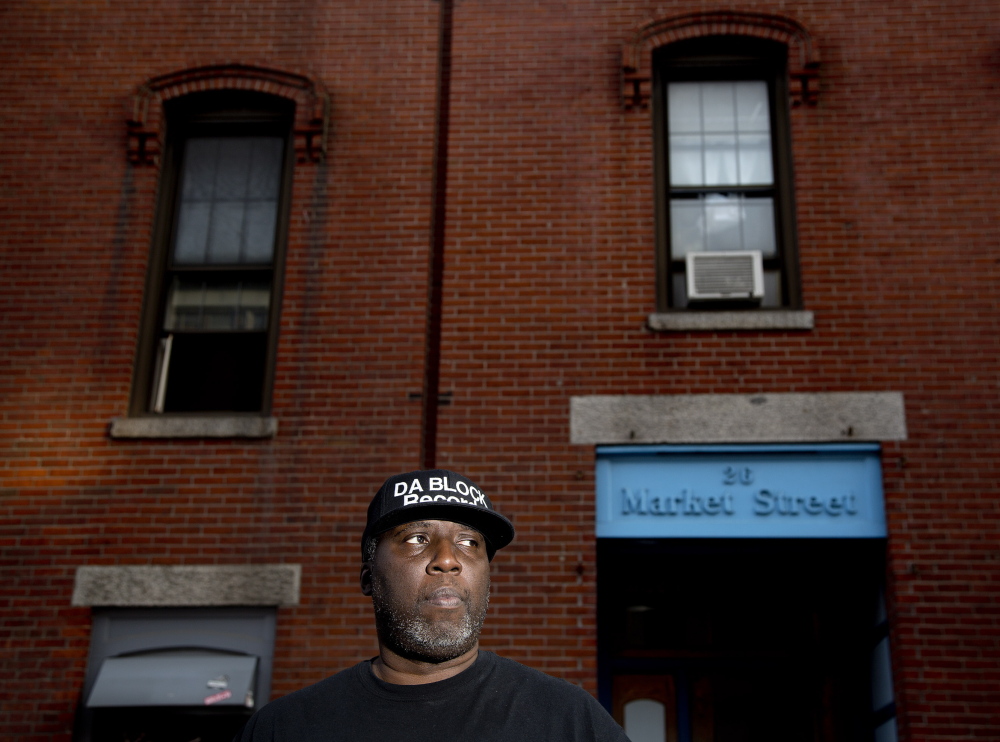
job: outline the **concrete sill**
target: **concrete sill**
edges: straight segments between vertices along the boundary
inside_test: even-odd
[[[814,317],[812,311],[796,310],[757,310],[705,312],[680,310],[675,312],[664,312],[649,314],[646,327],[653,332],[675,332],[729,330],[811,330],[814,326]]]
[[[79,566],[77,570],[71,604],[75,606],[158,607],[181,606],[252,606],[297,605],[300,598],[301,564],[261,564],[257,565],[98,566]]]
[[[204,438],[272,438],[276,436],[278,427],[277,419],[273,417],[231,416],[166,416],[159,417],[117,418],[111,421],[109,432],[110,437],[116,439]]]

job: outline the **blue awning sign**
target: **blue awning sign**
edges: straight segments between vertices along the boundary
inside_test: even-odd
[[[886,535],[879,446],[875,444],[844,444],[812,445],[791,444],[756,446],[613,446],[597,448],[597,536],[640,538],[880,538]]]

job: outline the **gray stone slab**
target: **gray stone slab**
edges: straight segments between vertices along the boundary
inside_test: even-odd
[[[295,564],[270,564],[264,565],[123,566],[81,566],[77,570],[72,601],[73,606],[221,606],[236,605],[253,606],[298,604],[302,566]]]
[[[168,416],[156,417],[117,418],[111,421],[109,432],[110,437],[127,439],[148,438],[264,438],[273,437],[277,434],[278,422],[276,418],[270,417],[236,416]]]
[[[814,316],[811,311],[791,310],[760,310],[703,312],[684,311],[655,313],[648,315],[647,326],[650,330],[660,332],[747,330],[812,330],[814,325]]]
[[[601,395],[572,397],[570,404],[571,444],[727,443],[885,441],[906,439],[904,397],[900,392],[846,393],[782,393],[751,395]]]

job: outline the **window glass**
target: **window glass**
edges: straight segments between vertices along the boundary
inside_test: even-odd
[[[774,208],[773,198],[765,196],[753,198],[738,194],[708,193],[689,197],[672,199],[670,203],[671,255],[674,260],[682,260],[689,252],[716,251],[759,250],[765,258],[774,257],[777,252],[775,237]]]
[[[279,137],[192,137],[184,143],[177,231],[173,257],[176,265],[268,263],[272,258],[281,178],[280,174],[284,141]]]
[[[692,199],[673,199],[670,204],[671,246],[672,259],[682,259],[690,252],[699,252],[705,249],[705,228],[704,209],[701,197]]]
[[[670,172],[670,186],[773,185],[772,157],[767,84],[762,81],[739,81],[735,82],[673,82],[668,85],[668,116]]]
[[[764,258],[776,257],[777,253],[776,237],[776,227],[774,219],[775,208],[773,199],[769,197],[743,198],[741,205],[742,245],[744,249],[757,250],[761,251]]]
[[[670,141],[670,181],[672,186],[697,186],[705,183],[703,141],[701,135],[676,135],[671,132]]]
[[[217,330],[230,331],[267,329],[270,304],[270,284],[265,282],[218,281],[212,282],[175,276],[168,294],[164,325],[166,330]]]
[[[705,134],[702,139],[701,147],[704,164],[704,175],[703,182],[696,185],[734,185],[739,183],[739,178],[737,164],[737,140],[734,134]]]
[[[739,173],[738,180],[741,185],[773,185],[773,177],[770,140],[770,135],[740,134],[739,140],[737,168]]]
[[[671,132],[676,134],[691,133],[700,135],[703,129],[701,112],[702,110],[700,97],[701,87],[698,83],[673,83],[668,86],[668,127]]]

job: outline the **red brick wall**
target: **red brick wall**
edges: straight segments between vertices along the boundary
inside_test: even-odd
[[[78,565],[302,563],[302,604],[280,609],[273,691],[280,695],[375,652],[368,607],[357,589],[358,537],[368,496],[386,474],[418,465],[423,346],[438,3],[414,0],[386,4],[289,2],[15,3],[0,12],[6,44],[0,45],[0,231],[4,259],[0,297],[0,570],[0,738],[66,741],[83,679],[89,639],[89,610],[69,606]],[[992,2],[746,2],[732,9],[788,16],[809,30],[822,58],[819,103],[791,112],[803,298],[817,318],[814,331],[651,334],[643,325],[654,304],[651,127],[649,110],[624,111],[619,102],[620,47],[647,20],[718,7],[700,2],[461,2],[456,5],[441,390],[453,394],[440,419],[439,462],[476,477],[518,526],[518,541],[495,560],[495,595],[483,645],[596,689],[592,449],[569,445],[568,412],[571,395],[863,391],[902,391],[910,438],[885,449],[894,658],[903,735],[912,741],[987,738],[1000,735],[1000,631],[997,479],[998,245],[993,187],[1000,174],[1000,42]],[[274,405],[280,433],[267,441],[120,441],[107,437],[107,423],[127,410],[156,197],[157,169],[127,164],[125,123],[132,94],[148,78],[186,68],[219,63],[259,64],[321,81],[333,98],[327,162],[296,166]]]

